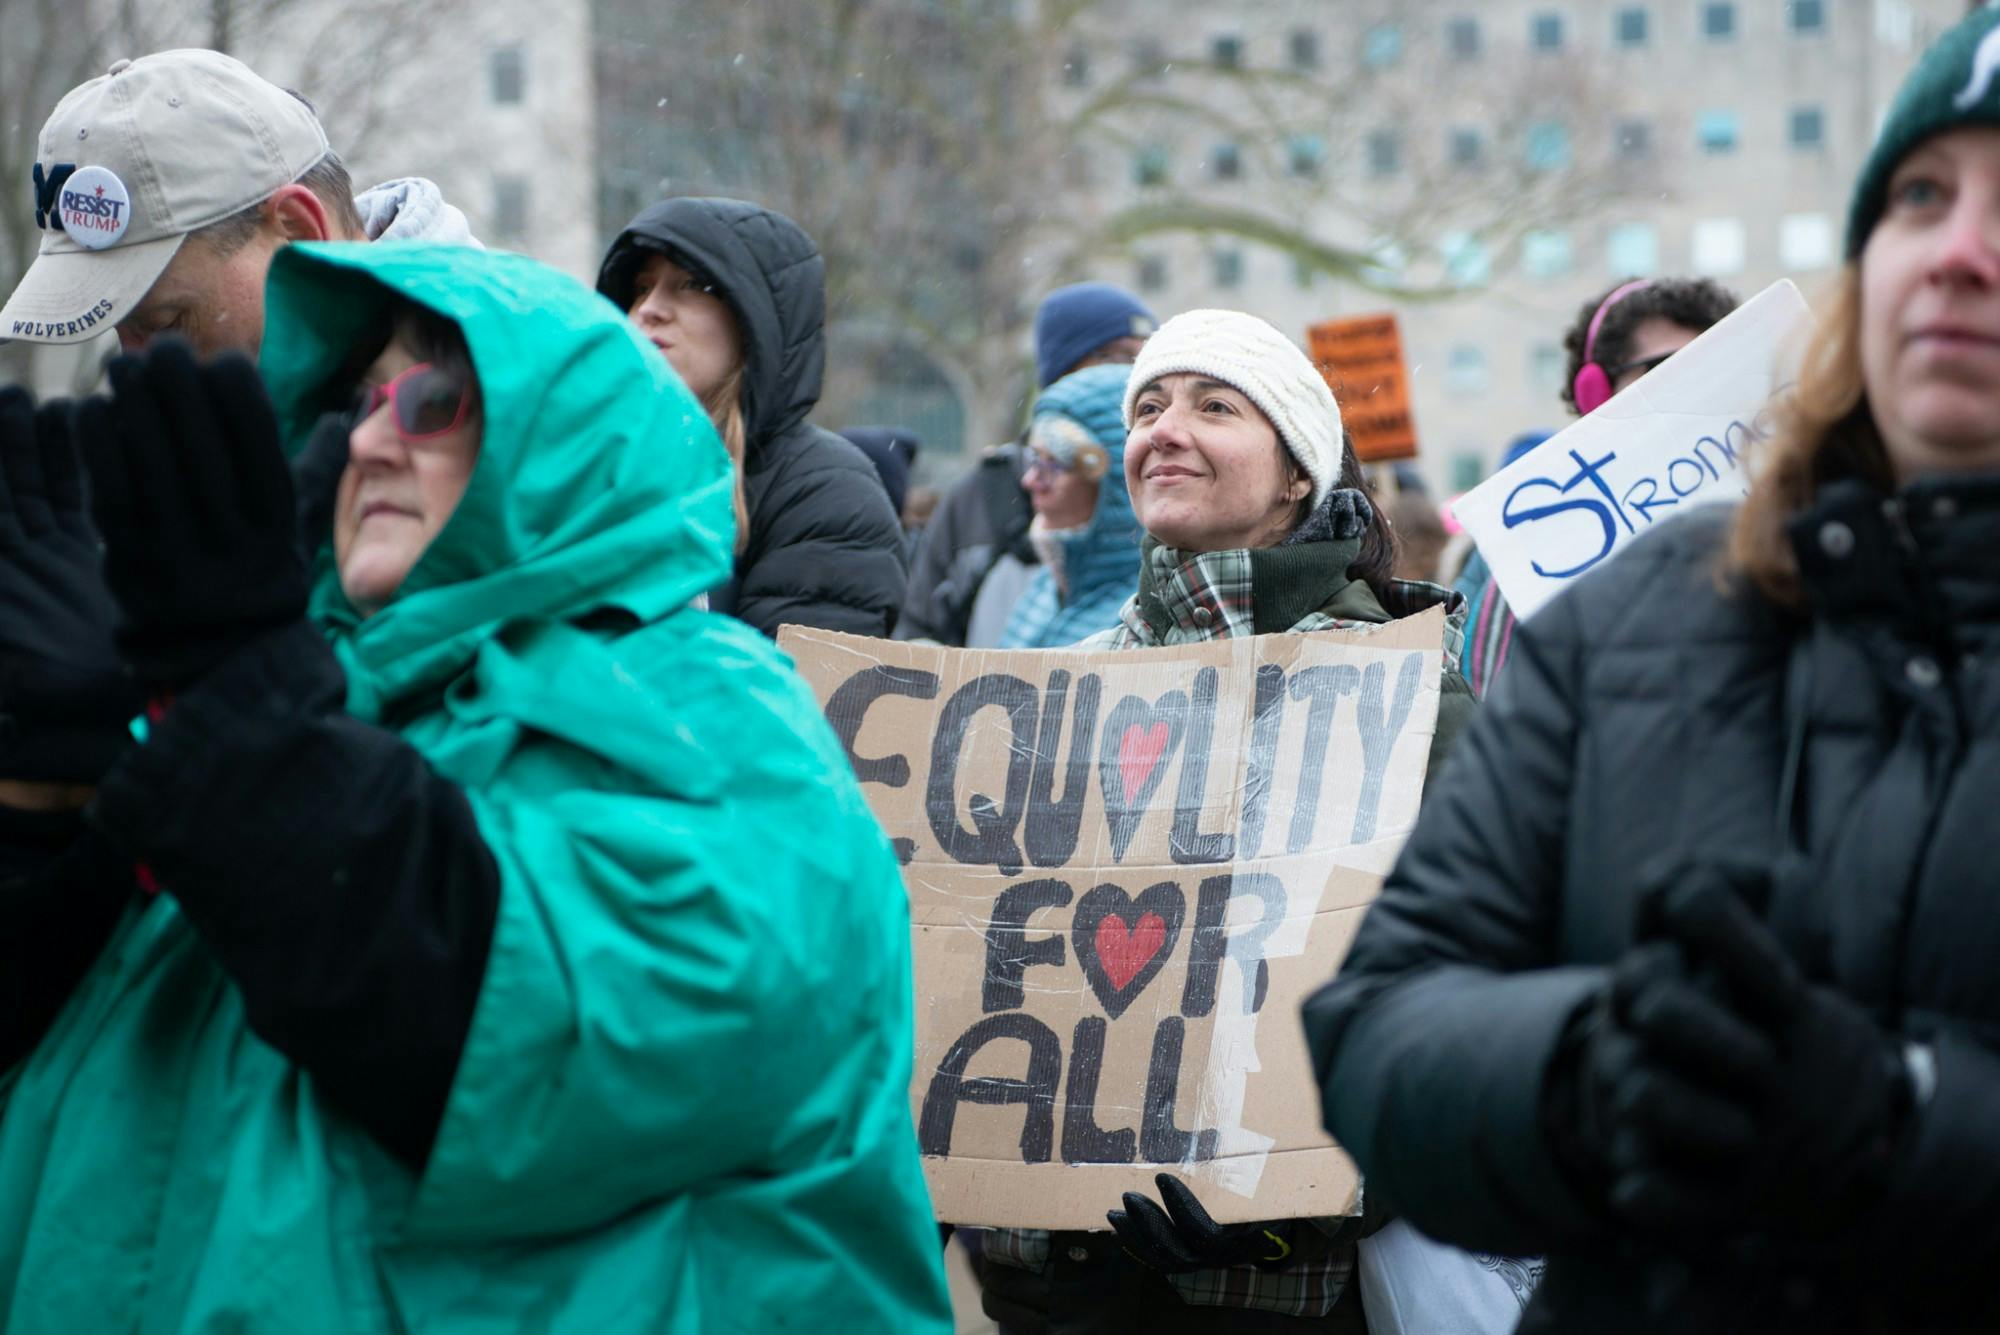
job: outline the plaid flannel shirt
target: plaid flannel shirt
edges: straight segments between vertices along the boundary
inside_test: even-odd
[[[1086,639],[1077,647],[1093,650],[1143,648],[1203,642],[1255,634],[1251,552],[1242,549],[1193,554],[1153,545],[1145,556],[1153,592],[1168,618],[1162,635],[1139,613],[1137,596],[1127,601],[1119,613],[1120,625]],[[1244,1308],[1302,1317],[1321,1316],[1332,1310],[1351,1278],[1355,1257],[1353,1246],[1300,1249],[1324,1252],[1283,1270],[1244,1265],[1165,1276],[1189,1305]],[[1434,583],[1393,580],[1380,598],[1392,621],[1442,604],[1447,610],[1442,648],[1447,672],[1458,668],[1463,646],[1466,599]],[[993,1229],[986,1232],[985,1255],[989,1260],[1040,1272],[1048,1265],[1052,1234],[1046,1230]],[[1286,629],[1289,634],[1338,629],[1369,632],[1385,623],[1342,618],[1314,610]],[[1343,1220],[1318,1219],[1299,1222],[1329,1235]]]
[[[1189,1306],[1229,1307],[1264,1311],[1296,1317],[1320,1317],[1332,1309],[1350,1281],[1356,1259],[1353,1245],[1328,1246],[1323,1248],[1301,1247],[1303,1251],[1324,1253],[1299,1264],[1279,1271],[1244,1265],[1163,1276]],[[1028,1229],[986,1229],[983,1253],[987,1261],[1035,1271],[1045,1270],[1050,1261],[1051,1231]],[[1346,1221],[1339,1219],[1299,1221],[1299,1226],[1325,1233]]]
[[[1093,650],[1159,647],[1254,635],[1251,552],[1244,549],[1188,554],[1157,545],[1145,553],[1154,592],[1169,621],[1163,636],[1138,611],[1138,597],[1129,598],[1119,613],[1120,625],[1083,641],[1078,647]],[[1443,605],[1447,612],[1442,644],[1445,671],[1458,671],[1463,649],[1467,606],[1463,597],[1434,583],[1393,579],[1383,591],[1381,601],[1391,621]],[[1342,618],[1314,610],[1286,629],[1287,634],[1333,629],[1371,632],[1383,623]]]

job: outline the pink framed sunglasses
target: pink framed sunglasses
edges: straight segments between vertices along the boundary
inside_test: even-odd
[[[471,411],[473,388],[429,363],[418,363],[379,386],[366,387],[359,392],[359,421],[366,420],[386,401],[392,404],[394,421],[400,436],[407,441],[423,441],[448,434],[462,427]]]

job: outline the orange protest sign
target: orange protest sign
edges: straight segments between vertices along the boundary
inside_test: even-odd
[[[1352,435],[1359,458],[1369,462],[1412,457],[1418,452],[1399,328],[1395,315],[1385,313],[1324,322],[1308,329],[1309,351],[1340,405],[1343,423]]]

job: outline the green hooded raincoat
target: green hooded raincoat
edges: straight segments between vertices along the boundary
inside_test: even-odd
[[[289,246],[272,266],[263,368],[289,442],[303,442],[327,384],[392,290],[449,317],[463,329],[483,388],[484,447],[462,502],[389,607],[363,622],[347,604],[322,554],[313,605],[348,676],[351,712],[397,732],[466,792],[502,874],[501,900],[483,988],[434,1149],[420,1180],[316,1096],[314,1080],[253,1035],[237,991],[165,895],[132,910],[35,1053],[0,1080],[0,1327],[16,1335],[141,1332],[948,1330],[948,1301],[908,1111],[912,1010],[907,911],[897,866],[810,694],[759,634],[688,603],[729,574],[732,523],[727,459],[692,395],[607,302],[553,271],[521,258],[433,246]]]

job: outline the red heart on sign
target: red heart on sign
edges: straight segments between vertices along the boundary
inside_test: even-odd
[[[1121,739],[1119,761],[1126,803],[1130,804],[1150,776],[1169,740],[1169,728],[1166,722],[1157,722],[1144,731],[1136,724],[1128,726]]]
[[[1165,922],[1158,914],[1149,912],[1140,917],[1136,930],[1128,928],[1123,918],[1115,915],[1106,916],[1097,926],[1094,943],[1096,952],[1106,977],[1116,991],[1124,989],[1158,952],[1165,938]]]

